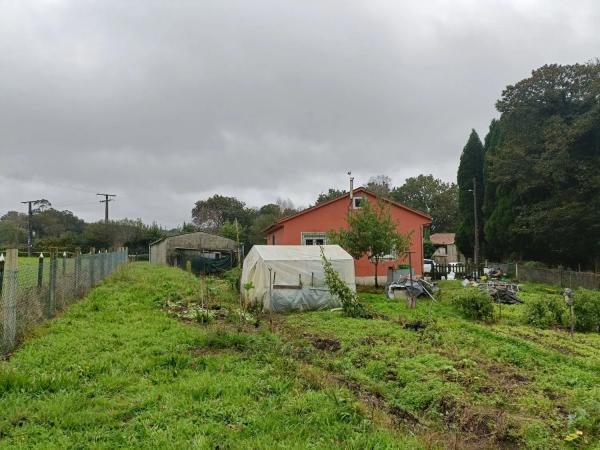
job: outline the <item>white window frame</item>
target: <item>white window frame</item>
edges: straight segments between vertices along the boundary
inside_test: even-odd
[[[327,244],[326,232],[301,232],[301,245],[322,245],[320,244],[313,243],[311,244],[307,244],[307,240],[312,240],[314,241],[318,239],[322,239],[323,241],[323,245]]]
[[[359,209],[362,207],[356,205],[356,201],[359,200],[359,203],[362,204],[363,198],[362,196],[356,196],[358,197],[353,197],[352,202],[352,208],[355,209]]]

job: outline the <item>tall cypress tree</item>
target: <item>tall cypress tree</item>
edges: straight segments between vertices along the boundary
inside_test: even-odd
[[[482,207],[484,195],[484,179],[483,175],[484,157],[484,150],[483,145],[476,131],[472,130],[461,156],[457,177],[459,192],[459,225],[456,234],[456,243],[459,249],[465,256],[470,257],[474,255],[474,206],[473,180],[476,179],[477,191],[477,208],[479,235],[479,242],[483,243],[483,222]]]

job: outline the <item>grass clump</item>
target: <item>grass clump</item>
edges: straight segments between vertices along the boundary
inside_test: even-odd
[[[464,288],[466,289],[454,293],[451,298],[451,302],[462,314],[466,318],[470,319],[490,322],[494,320],[494,304],[490,295],[483,291],[476,288]]]
[[[587,332],[592,331],[600,332],[600,292],[579,288],[575,293],[573,307],[576,319],[575,328],[579,331]]]

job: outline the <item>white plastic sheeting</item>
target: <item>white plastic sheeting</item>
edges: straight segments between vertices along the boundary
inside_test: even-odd
[[[325,276],[320,252],[321,246],[261,245],[254,245],[244,260],[241,282],[242,287],[251,281],[254,287],[249,291],[249,297],[245,300],[254,305],[262,305],[264,311],[282,312],[325,309],[340,306],[339,301],[331,296],[325,285]],[[351,289],[356,290],[355,282],[354,259],[338,245],[324,245],[323,247],[326,256],[331,262],[334,269]]]

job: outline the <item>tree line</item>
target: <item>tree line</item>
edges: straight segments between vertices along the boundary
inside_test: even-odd
[[[144,224],[140,219],[135,220],[125,219],[115,221],[88,223],[67,210],[60,211],[52,207],[50,202],[44,200],[37,203],[32,212],[31,225],[34,237],[33,242],[33,248],[37,251],[47,251],[51,249],[58,249],[71,252],[78,248],[86,252],[92,247],[99,249],[110,249],[124,246],[128,247],[131,254],[147,254],[149,243],[166,235],[170,232],[155,224],[149,225]],[[10,211],[0,217],[0,249],[16,247],[24,251],[27,247],[29,215],[15,211]]]
[[[561,65],[546,65],[533,71],[531,76],[505,89],[496,104],[500,116],[492,121],[483,142],[473,129],[462,152],[457,177],[458,184],[459,222],[456,239],[459,249],[467,256],[474,255],[474,220],[477,213],[483,255],[492,260],[534,260],[550,265],[563,265],[600,269],[600,141],[600,62],[596,60],[585,64]],[[477,186],[477,199],[473,198],[474,179]]]
[[[38,251],[45,251],[54,248],[70,251],[80,248],[85,251],[92,247],[103,249],[127,246],[132,254],[146,254],[150,243],[163,237],[184,232],[202,231],[220,235],[243,243],[248,251],[252,245],[265,243],[264,230],[278,220],[302,210],[283,198],[260,207],[252,207],[235,197],[216,194],[208,198],[197,201],[191,212],[192,221],[172,229],[165,229],[156,224],[146,225],[139,219],[133,220],[127,219],[105,222],[87,223],[70,211],[54,209],[49,201],[44,200],[36,204],[31,219],[31,224],[34,235],[33,248]],[[427,213],[433,217],[432,232],[454,231],[458,223],[458,188],[456,184],[443,181],[431,175],[421,175],[409,178],[400,186],[392,186],[390,176],[380,175],[370,179],[365,187],[381,197],[386,197]],[[0,217],[0,248],[16,246],[23,250],[27,249],[28,215],[18,211],[10,211]],[[332,188],[320,193],[315,200],[315,205],[346,194],[345,190]]]

